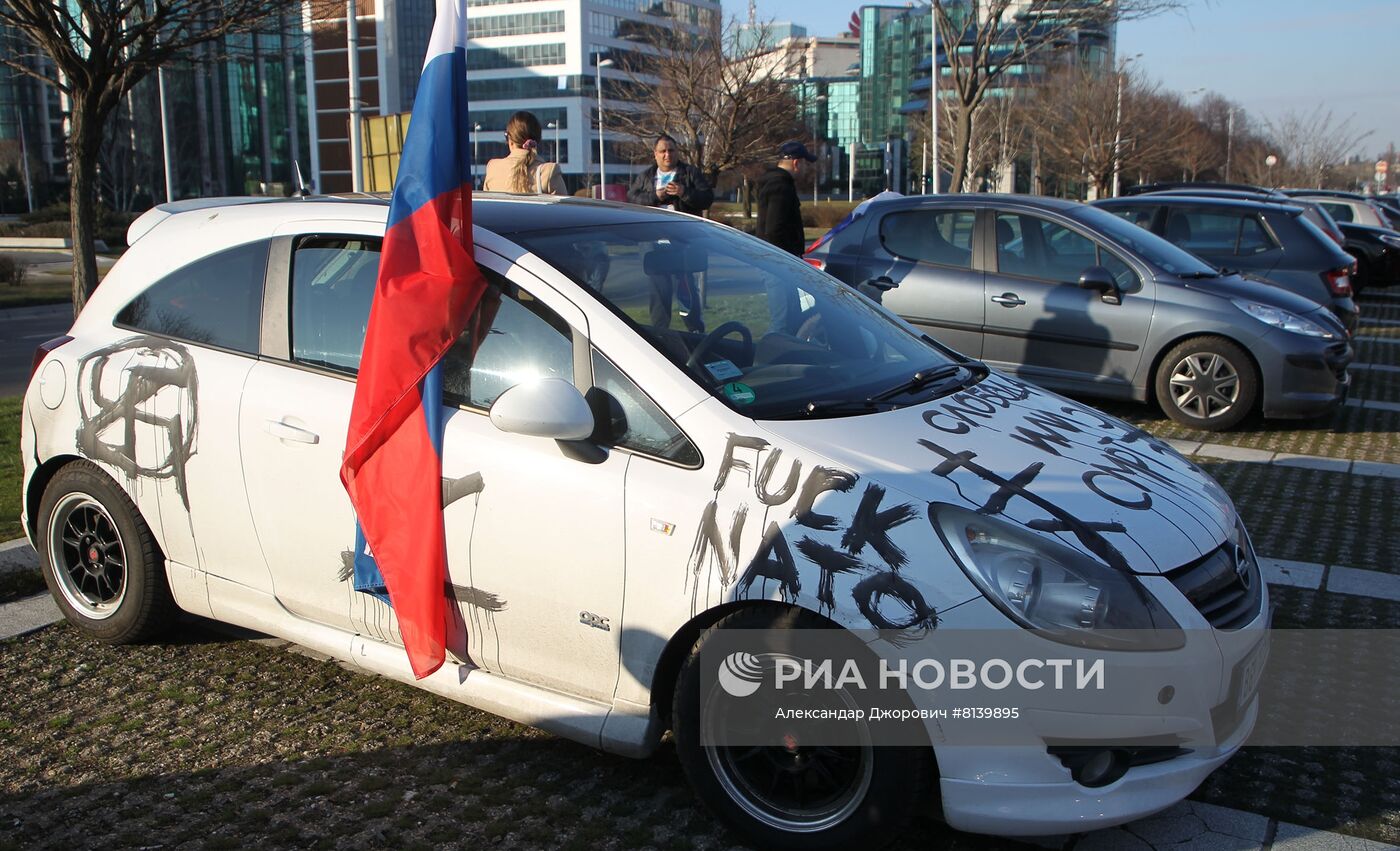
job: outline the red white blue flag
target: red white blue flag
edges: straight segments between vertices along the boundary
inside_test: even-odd
[[[386,594],[396,613],[412,670],[419,679],[433,673],[444,662],[448,612],[445,597],[446,557],[441,478],[442,419],[440,360],[457,339],[487,286],[472,257],[470,126],[466,85],[467,0],[438,0],[437,13],[397,173],[340,473],[368,547],[357,540],[356,588]]]

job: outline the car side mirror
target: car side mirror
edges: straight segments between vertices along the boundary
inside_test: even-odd
[[[1102,300],[1109,304],[1121,304],[1121,297],[1116,280],[1108,269],[1100,265],[1096,265],[1085,268],[1079,277],[1078,285],[1082,288],[1100,292]]]
[[[595,429],[594,415],[583,395],[568,381],[558,378],[545,378],[516,385],[500,395],[490,409],[490,421],[502,432],[567,441],[578,441],[589,437]]]

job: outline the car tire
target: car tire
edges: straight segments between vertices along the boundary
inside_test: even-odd
[[[40,504],[37,522],[40,563],[47,586],[69,623],[91,637],[108,644],[136,643],[153,639],[166,630],[175,618],[176,608],[168,586],[163,559],[151,531],[128,496],[99,467],[87,461],[77,461],[60,469],[46,487]]]
[[[879,848],[896,838],[915,812],[927,811],[935,804],[930,788],[934,771],[931,747],[892,747],[806,748],[808,763],[800,763],[803,750],[776,745],[767,748],[715,747],[701,745],[701,708],[705,703],[699,661],[701,649],[721,630],[830,629],[835,625],[803,609],[744,608],[723,618],[698,638],[677,677],[673,701],[672,725],[678,756],[691,787],[709,810],[729,828],[759,848],[818,850],[854,847]],[[783,804],[784,792],[762,794],[757,790],[770,788],[755,775],[767,769],[774,775],[792,773],[796,764],[811,765],[818,752],[838,751],[845,764],[830,792],[825,794],[820,807],[805,810]],[[765,752],[742,767],[738,758],[754,751]],[[795,785],[807,785],[802,778]]]
[[[1240,346],[1222,337],[1198,337],[1179,343],[1164,356],[1158,367],[1155,378],[1156,397],[1163,412],[1174,421],[1183,425],[1210,431],[1226,430],[1238,424],[1253,410],[1258,400],[1259,379],[1252,361]]]

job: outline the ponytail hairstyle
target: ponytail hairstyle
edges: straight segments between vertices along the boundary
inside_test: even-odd
[[[512,191],[519,193],[531,193],[535,191],[532,178],[538,162],[537,150],[541,134],[541,126],[536,116],[527,111],[517,111],[510,118],[506,127],[507,140],[526,151],[526,155],[515,160],[512,171]]]

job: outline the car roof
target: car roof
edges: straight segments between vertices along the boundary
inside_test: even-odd
[[[1370,200],[1365,196],[1356,193],[1338,190],[1320,189],[1283,189],[1283,193],[1290,196],[1311,196],[1346,199],[1356,201],[1363,201]]]
[[[1092,203],[1093,206],[1116,206],[1139,205],[1145,202],[1164,204],[1207,206],[1244,210],[1265,211],[1276,211],[1281,209],[1287,212],[1302,213],[1304,208],[1279,199],[1257,199],[1170,193],[1149,193],[1130,197],[1103,199]]]
[[[1043,196],[1000,193],[942,193],[934,195],[917,195],[887,198],[872,202],[871,208],[883,210],[914,208],[925,206],[957,204],[966,205],[970,203],[977,206],[1002,205],[1015,205],[1055,211],[1066,211],[1084,207],[1080,201]]]
[[[302,198],[229,197],[192,199],[159,205],[140,216],[128,229],[128,245],[133,244],[168,219],[196,213],[209,216],[224,215],[247,225],[254,224],[270,233],[285,224],[332,219],[383,223],[387,217],[390,200],[387,194],[309,196]],[[487,230],[501,235],[547,229],[583,228],[691,217],[665,210],[621,203],[569,197],[473,192],[472,221]]]

